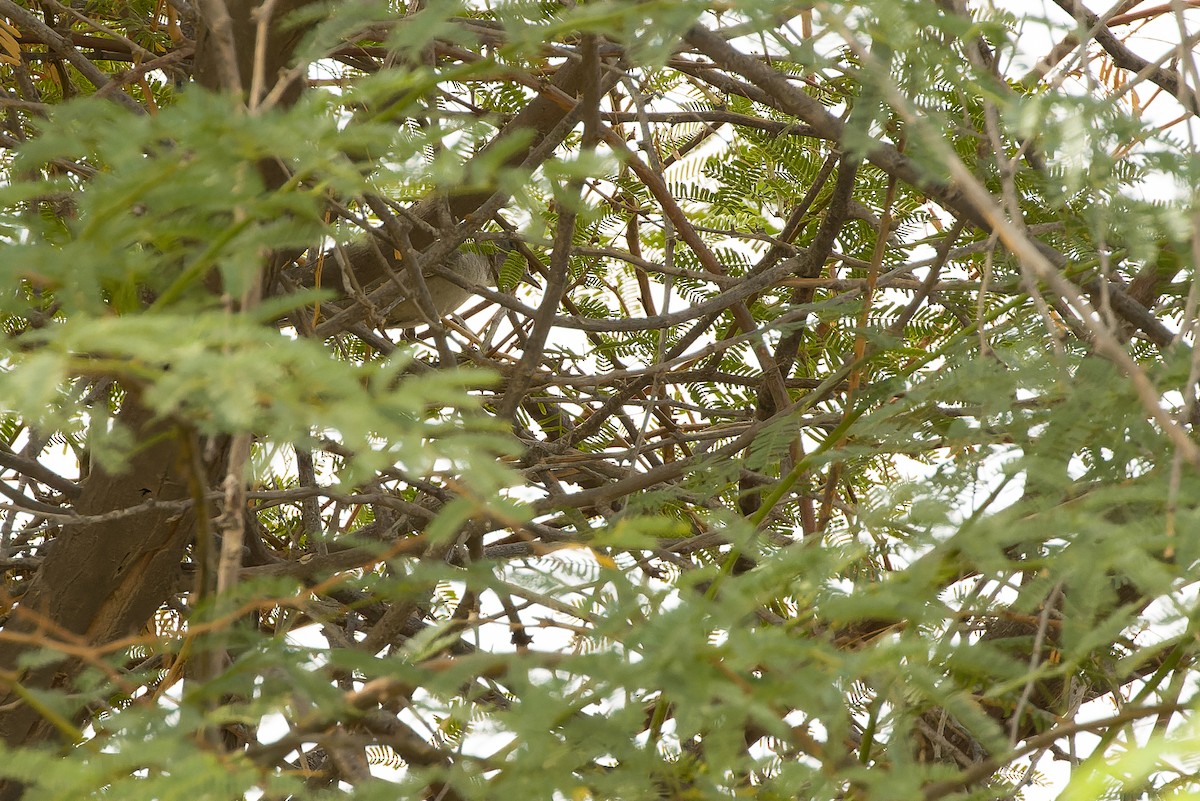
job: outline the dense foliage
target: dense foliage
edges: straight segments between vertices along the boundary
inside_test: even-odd
[[[1003,6],[954,0],[647,2],[203,0],[0,0],[0,313],[4,351],[0,384],[0,799],[722,799],[1048,798],[1069,777],[1071,798],[1193,793],[1197,572],[1200,555],[1200,360],[1195,349],[1197,228],[1195,4],[1123,2],[1099,16],[1075,0]],[[486,257],[497,289],[464,279],[465,251]],[[447,281],[474,293],[452,316],[436,302]],[[422,325],[389,325],[401,301]]]

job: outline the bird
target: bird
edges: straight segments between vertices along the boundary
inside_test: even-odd
[[[493,288],[497,287],[497,272],[493,261],[484,255],[472,252],[459,252],[447,266],[468,282]],[[438,317],[443,317],[455,311],[474,295],[468,290],[438,275],[425,275],[425,282]],[[388,326],[400,328],[412,328],[429,322],[419,308],[415,298],[411,294],[390,310],[387,319]]]

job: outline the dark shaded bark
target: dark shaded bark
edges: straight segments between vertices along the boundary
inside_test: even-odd
[[[177,588],[182,557],[194,529],[194,519],[158,502],[180,500],[189,496],[186,478],[177,471],[178,442],[171,424],[156,420],[141,405],[128,402],[118,419],[141,445],[129,459],[127,470],[116,475],[97,468],[85,482],[74,510],[83,517],[131,510],[130,514],[99,522],[67,523],[50,548],[42,565],[5,627],[5,632],[40,635],[48,646],[63,639],[77,644],[100,645],[137,632]],[[0,734],[8,745],[27,745],[57,736],[52,725],[10,691],[0,697]],[[18,680],[30,690],[67,687],[84,663],[73,659],[23,672]],[[22,653],[41,646],[36,643],[25,647],[6,646],[0,650],[0,671],[14,671]],[[0,799],[19,798],[13,787],[0,786]]]

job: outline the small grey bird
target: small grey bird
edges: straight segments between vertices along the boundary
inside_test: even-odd
[[[459,252],[449,267],[469,282],[493,288],[497,286],[496,268],[488,257],[472,252]],[[438,316],[445,316],[455,311],[474,295],[469,291],[437,275],[426,275],[426,284]],[[414,299],[410,297],[397,304],[388,315],[388,326],[407,328],[419,326],[427,322]]]

